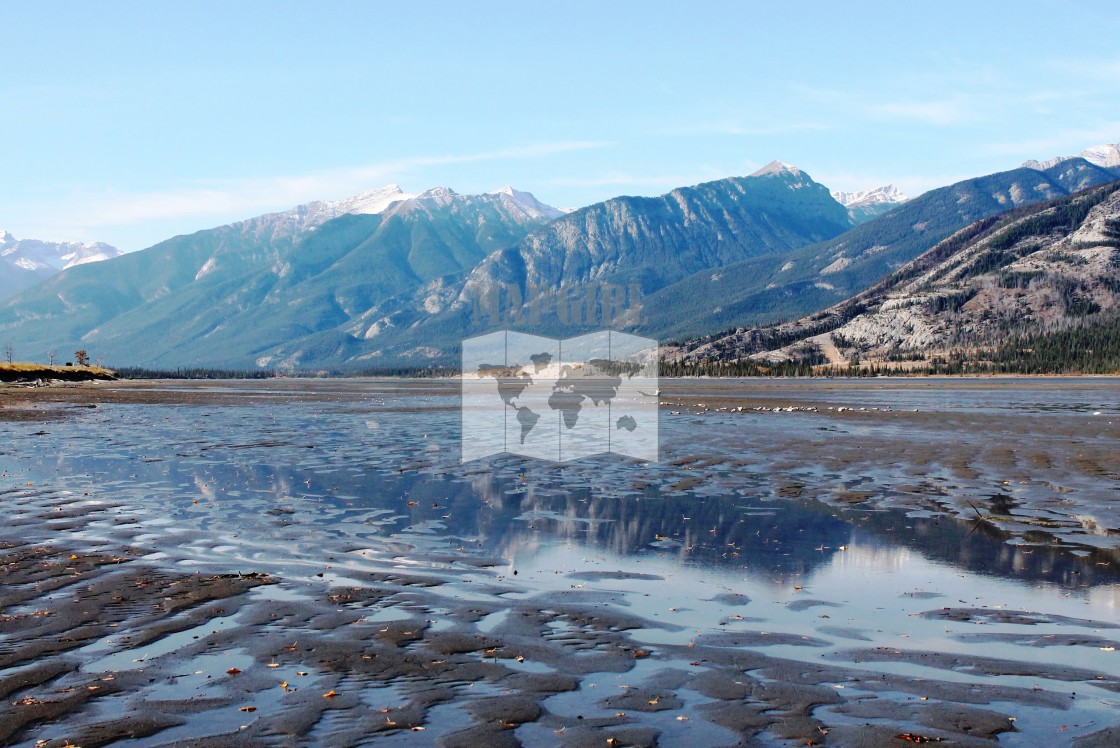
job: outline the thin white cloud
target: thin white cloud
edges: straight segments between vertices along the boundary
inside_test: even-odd
[[[969,118],[969,114],[958,100],[941,100],[939,101],[913,102],[894,102],[876,105],[873,110],[878,113],[892,117],[915,120],[928,124],[944,126],[961,122]]]
[[[610,143],[599,141],[563,141],[534,144],[468,154],[415,157],[357,167],[321,171],[308,174],[278,177],[223,180],[194,187],[135,194],[117,194],[86,200],[71,218],[72,224],[91,227],[124,226],[157,220],[283,209],[311,200],[341,197],[403,178],[421,168],[462,163],[539,158],[561,153],[607,147]]]
[[[1079,78],[1109,84],[1111,89],[1120,86],[1120,59],[1114,58],[1109,59],[1081,60],[1054,60],[1048,63],[1049,67],[1063,73],[1071,74]]]
[[[1065,129],[1053,133],[1045,137],[990,144],[982,147],[986,153],[1013,156],[1025,159],[1032,158],[1042,160],[1058,155],[1069,156],[1095,145],[1120,142],[1120,119],[1087,127]]]
[[[667,127],[656,130],[653,134],[670,136],[683,135],[709,135],[752,136],[759,137],[777,135],[784,135],[796,132],[824,131],[831,128],[823,123],[803,122],[744,123],[732,121],[714,121]]]
[[[722,178],[729,176],[712,168],[687,174],[665,175],[639,175],[627,172],[611,171],[599,175],[584,177],[561,177],[545,180],[543,184],[566,187],[605,187],[626,186],[671,189],[685,185],[690,185]]]

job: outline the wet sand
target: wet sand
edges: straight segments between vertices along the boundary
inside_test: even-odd
[[[138,425],[158,426],[166,408],[194,407],[186,423],[237,407],[249,416],[288,404],[374,419],[384,414],[453,412],[454,383],[306,384],[294,381],[260,387],[244,383],[138,383],[2,390],[0,416],[12,434],[0,487],[7,515],[0,529],[0,742],[12,745],[565,745],[906,745],[933,739],[948,745],[1039,744],[1115,745],[1120,738],[1120,630],[1115,619],[971,605],[972,591],[883,591],[881,606],[904,608],[915,633],[885,640],[882,621],[855,615],[844,590],[810,585],[805,572],[768,555],[777,604],[731,588],[678,601],[664,592],[678,558],[766,552],[726,529],[704,544],[728,505],[704,499],[746,485],[778,504],[798,504],[827,522],[838,518],[869,533],[908,535],[901,545],[942,557],[946,568],[1032,579],[1061,591],[1114,590],[1120,576],[1116,415],[1065,409],[1041,421],[999,408],[955,411],[951,401],[961,382],[928,385],[946,404],[884,411],[874,386],[663,382],[664,462],[656,467],[597,463],[628,482],[622,497],[596,497],[594,469],[549,467],[510,457],[460,467],[440,449],[418,450],[421,434],[370,460],[365,470],[455,474],[480,501],[500,502],[511,485],[563,473],[560,484],[592,486],[565,511],[523,514],[528,525],[592,538],[600,526],[615,528],[601,551],[585,538],[584,561],[563,567],[517,560],[522,539],[498,551],[471,549],[471,537],[424,538],[425,529],[460,507],[444,497],[401,496],[411,532],[392,533],[381,546],[356,533],[318,555],[268,540],[302,538],[308,513],[329,512],[318,528],[339,528],[331,505],[261,504],[255,522],[271,534],[240,549],[221,513],[193,522],[160,522],[158,510],[133,504],[95,473],[17,474],[39,443],[134,461],[141,493],[163,460],[264,462],[273,454],[320,453],[325,434],[260,430],[248,440],[221,427],[191,443],[146,453]],[[183,512],[236,511],[236,491],[222,502],[202,490],[210,475],[200,471],[198,498],[182,495]],[[639,518],[627,508],[651,485],[661,488],[661,502]],[[653,549],[631,566],[606,551],[629,543]],[[507,481],[491,496],[478,483],[500,472]],[[1083,652],[1076,665],[1036,653]],[[968,650],[967,656],[930,638],[934,631]],[[1115,394],[1115,382],[1086,384]]]

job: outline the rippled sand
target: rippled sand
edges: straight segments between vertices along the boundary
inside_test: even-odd
[[[447,382],[339,381],[136,383],[0,391],[0,490],[8,513],[0,534],[4,581],[0,599],[0,742],[18,745],[362,745],[728,745],[781,744],[890,745],[937,737],[958,745],[1066,743],[1116,744],[1120,693],[1119,413],[1117,380],[925,380],[873,382],[670,381],[662,385],[662,461],[649,465],[609,455],[562,466],[507,456],[459,465],[456,384]]]

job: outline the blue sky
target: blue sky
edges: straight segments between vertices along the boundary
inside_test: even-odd
[[[20,238],[103,240],[132,251],[172,236],[317,199],[334,199],[395,181],[411,192],[443,184],[462,192],[483,192],[511,184],[557,206],[579,206],[621,194],[659,194],[681,185],[748,173],[775,158],[796,164],[833,189],[861,189],[893,182],[913,196],[935,186],[1120,139],[1120,16],[1109,2],[973,2],[955,3],[770,3],[566,2],[562,3],[8,2],[0,4],[5,53],[0,72],[0,225]]]

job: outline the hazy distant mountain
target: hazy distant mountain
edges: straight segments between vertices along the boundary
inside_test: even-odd
[[[530,194],[510,189],[470,197],[442,187],[411,197],[394,186],[341,201],[314,203],[173,239],[107,262],[71,268],[0,306],[0,335],[31,355],[45,356],[46,351],[85,347],[115,365],[313,365],[322,360],[349,359],[348,351],[320,352],[318,334],[337,330],[342,341],[360,341],[380,323],[380,306],[393,297],[437,293],[446,276],[463,275],[495,249],[510,246],[561,212],[540,203]]]
[[[1096,166],[1110,169],[1120,167],[1120,143],[1115,144],[1106,144],[1090,147],[1073,156],[1057,156],[1043,161],[1029,160],[1023,163],[1022,167],[1044,170],[1071,159],[1080,158]]]
[[[665,288],[647,299],[648,333],[680,339],[733,328],[753,326],[796,317],[828,307],[866,289],[955,232],[976,221],[1020,206],[1065,196],[1073,192],[1120,178],[1120,169],[1107,170],[1080,159],[1071,159],[1044,171],[1023,168],[972,179],[924,193],[834,239],[782,255],[765,255],[722,268],[718,274],[702,272]]]
[[[876,217],[907,201],[909,198],[893,185],[888,185],[874,189],[856,192],[832,191],[832,195],[841,205],[845,206],[856,223],[861,223]]]
[[[6,231],[0,230],[0,299],[6,298],[64,269],[78,265],[105,260],[122,254],[121,250],[104,243],[54,242],[29,239],[17,239]]]
[[[1065,360],[1087,353],[1074,345],[1064,352],[1055,346],[1048,363],[1041,355],[1051,337],[1079,335],[1095,339],[1098,349],[1108,345],[1114,358],[1120,348],[1120,185],[1118,181],[1070,196],[982,220],[954,234],[871,288],[824,311],[788,323],[739,331],[691,346],[686,360],[729,360],[747,357],[760,362],[827,359],[837,363],[927,360],[956,353],[974,361],[996,357],[1002,361],[1017,361],[1025,355],[1041,370],[1064,370]],[[1006,343],[1013,339],[1032,341],[1021,350],[1006,351]]]

